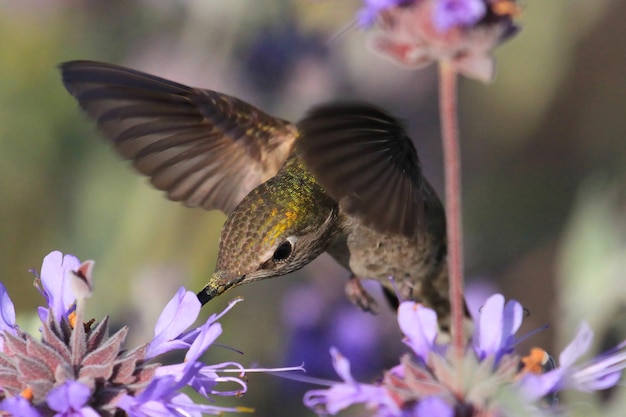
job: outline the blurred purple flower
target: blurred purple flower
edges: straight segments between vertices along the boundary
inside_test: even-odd
[[[283,299],[283,319],[289,330],[283,362],[287,364],[297,362],[304,362],[308,372],[328,379],[336,375],[331,364],[324,355],[319,355],[319,351],[327,351],[333,345],[346,356],[350,357],[352,371],[355,375],[364,376],[376,375],[382,363],[395,356],[386,346],[386,339],[377,317],[367,314],[363,314],[341,297],[330,298],[313,285],[299,285],[291,290]],[[300,387],[285,382],[281,389],[301,395]],[[374,282],[365,282],[366,288],[371,284],[378,284]],[[373,290],[379,289],[372,285]]]
[[[454,410],[447,402],[436,396],[429,396],[423,398],[416,406],[414,415],[417,417],[454,417]]]
[[[494,294],[486,300],[479,317],[472,343],[480,360],[484,360],[488,356],[494,356],[496,363],[505,354],[512,353],[515,342],[514,335],[521,326],[523,317],[523,308],[520,303],[514,300],[509,300],[505,306],[504,297],[500,294]]]
[[[0,402],[0,411],[9,415],[9,416],[24,417],[42,417],[42,414],[34,407],[31,404],[25,397],[19,396],[15,396],[7,398],[4,401]]]
[[[77,381],[69,380],[62,385],[52,389],[48,394],[47,399],[47,403],[50,409],[56,412],[55,417],[98,417],[99,415],[93,408],[87,405],[90,399],[91,395],[89,387]]]
[[[590,348],[593,338],[593,332],[587,323],[583,322],[580,326],[577,334],[573,341],[563,350],[559,357],[559,366],[542,374],[526,373],[520,381],[520,387],[526,398],[534,400],[563,389],[573,389],[583,391],[592,391],[601,390],[613,387],[619,382],[622,371],[626,366],[626,343],[622,343],[612,351],[601,355],[581,365],[574,365]]]
[[[304,399],[304,404],[315,411],[322,413],[329,413],[333,415],[351,405],[358,403],[374,404],[379,408],[383,408],[388,407],[396,411],[395,405],[383,387],[367,384],[357,383],[354,379],[351,374],[349,361],[335,348],[331,348],[330,352],[335,370],[344,382],[335,384],[330,389],[324,390],[311,390],[306,393]]]
[[[435,6],[433,18],[436,28],[442,32],[445,32],[455,27],[468,27],[474,25],[484,17],[486,13],[487,7],[484,0],[438,0]]]

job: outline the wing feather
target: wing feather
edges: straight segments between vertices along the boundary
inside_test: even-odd
[[[122,157],[133,161],[133,165],[140,173],[151,177],[151,183],[158,189],[165,191],[171,200],[183,202],[187,206],[221,210],[230,213],[250,191],[276,174],[291,152],[296,136],[296,127],[289,122],[272,116],[237,98],[213,91],[194,88],[138,71],[110,64],[91,61],[72,61],[61,65],[63,84],[89,116],[96,120],[98,127]]]
[[[305,163],[332,198],[338,201],[350,214],[357,215],[366,223],[380,231],[405,235],[411,237],[417,236],[423,223],[424,201],[423,191],[425,184],[416,150],[400,122],[382,110],[370,105],[358,104],[337,104],[322,106],[313,110],[298,125],[301,135],[296,145]]]

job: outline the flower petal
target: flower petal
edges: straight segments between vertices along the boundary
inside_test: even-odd
[[[351,374],[350,363],[346,357],[341,354],[337,348],[331,346],[330,353],[332,358],[333,366],[338,375],[347,383],[354,383],[354,379]]]
[[[433,11],[433,20],[436,28],[442,32],[446,32],[451,29],[459,26],[463,27],[472,25],[479,21],[486,13],[486,6],[484,0],[438,0]]]
[[[68,416],[75,417],[101,417],[101,415],[92,408],[90,407],[84,407],[79,410],[79,412],[75,412],[71,411]]]
[[[515,333],[519,330],[523,320],[523,316],[524,312],[521,304],[515,300],[509,300],[504,307],[503,313],[502,332],[500,349],[512,348]]]
[[[6,413],[10,416],[29,417],[43,417],[36,408],[32,406],[28,400],[21,396],[16,396],[4,399],[0,404],[0,410]]]
[[[571,376],[571,382],[574,387],[586,391],[600,390],[612,387],[618,382],[626,365],[626,354],[624,342],[616,348],[593,359],[591,362],[577,368]]]
[[[559,357],[559,366],[565,368],[571,367],[575,361],[588,351],[591,346],[593,338],[593,332],[589,325],[584,321],[580,326],[577,334],[573,341],[563,350]]]
[[[437,396],[428,396],[419,401],[415,409],[415,417],[454,417],[454,409],[446,401],[441,398]]]
[[[78,299],[83,299],[88,298],[91,296],[93,289],[93,269],[95,262],[90,260],[84,262],[75,270],[70,270],[69,277],[69,284],[75,297]]]
[[[311,409],[318,411],[322,409],[329,414],[334,415],[340,411],[352,405],[364,403],[377,405],[382,408],[388,408],[393,406],[385,390],[381,387],[364,384],[351,384],[339,383],[326,390],[311,390],[306,393],[304,399],[304,404]]]
[[[90,389],[85,385],[76,381],[68,380],[64,384],[50,390],[47,396],[47,404],[51,409],[60,413],[65,413],[74,410],[80,410],[87,402],[91,395]]]
[[[620,380],[622,375],[622,371],[617,371],[612,373],[599,376],[595,379],[590,381],[586,381],[580,384],[580,388],[586,391],[595,391],[607,389],[612,387],[616,385]]]
[[[174,340],[184,332],[196,319],[200,311],[201,305],[195,294],[181,287],[174,296],[168,303],[161,314],[155,326],[155,338],[150,342],[146,356],[148,358],[152,358],[165,352],[187,346],[188,344],[179,342]]]
[[[495,294],[488,298],[480,311],[480,315],[476,329],[475,341],[474,342],[482,358],[490,354],[495,354],[499,348],[502,337],[502,326],[503,320],[502,313],[504,305],[504,296],[500,294]]]
[[[520,303],[514,300],[511,300],[504,304],[505,298],[500,294],[494,294],[486,300],[484,305],[481,310],[473,339],[474,347],[478,355],[481,360],[488,356],[495,356],[497,362],[502,355],[511,351],[515,342],[514,335],[522,324],[523,316],[523,309]]]
[[[210,346],[222,333],[222,328],[220,323],[211,323],[209,322],[200,327],[200,332],[191,345],[185,357],[185,362],[194,362],[199,359]]]
[[[416,355],[425,361],[433,347],[438,333],[438,327],[437,316],[434,310],[413,302],[402,302],[398,309],[398,321],[400,329],[406,337],[404,342],[413,349]]]
[[[59,321],[66,314],[76,300],[66,275],[80,266],[80,261],[74,256],[69,254],[65,255],[58,251],[53,251],[44,258],[41,270],[40,278],[44,293],[46,297],[48,305],[54,314],[55,320]]]
[[[15,335],[16,316],[14,305],[4,285],[0,281],[0,332],[10,332]],[[0,344],[2,339],[0,337]]]
[[[560,386],[565,374],[564,369],[558,368],[543,374],[539,375],[532,373],[528,373],[524,374],[517,384],[522,395],[530,402],[535,401],[548,394],[557,390]]]

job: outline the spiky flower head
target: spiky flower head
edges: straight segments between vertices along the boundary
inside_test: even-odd
[[[33,405],[45,413],[49,395],[53,390],[70,382],[80,384],[92,393],[89,404],[103,416],[115,416],[117,399],[126,394],[135,395],[143,390],[153,378],[159,363],[147,364],[145,356],[146,345],[125,352],[121,348],[129,329],[124,327],[113,335],[109,335],[109,320],[106,318],[93,327],[81,324],[72,327],[66,317],[57,323],[50,314],[48,320],[42,323],[41,341],[19,330],[16,335],[4,333],[4,351],[0,353],[0,384],[3,399],[21,395],[30,400]]]
[[[41,337],[35,337],[23,331],[16,325],[14,308],[4,286],[0,284],[0,411],[8,415],[29,417],[46,416],[199,416],[203,414],[219,414],[230,411],[250,411],[241,407],[232,408],[196,403],[179,390],[188,386],[213,403],[215,395],[239,395],[247,390],[246,382],[240,378],[247,370],[237,363],[205,364],[199,359],[221,333],[222,329],[217,320],[239,300],[232,302],[222,314],[214,314],[200,327],[188,329],[196,319],[201,307],[196,295],[181,288],[164,309],[155,327],[155,338],[149,343],[127,351],[122,347],[129,329],[125,327],[110,335],[108,316],[100,321],[83,322],[84,302],[92,293],[92,260],[81,264],[74,256],[53,252],[45,258],[37,284],[47,302],[47,307],[40,308]],[[185,362],[178,364],[162,365],[154,360],[157,356],[176,349],[186,349]],[[225,382],[235,385],[236,389],[224,391],[218,387]],[[221,376],[225,372],[233,372],[240,376]]]
[[[465,76],[485,82],[491,81],[495,75],[495,65],[492,51],[500,44],[514,35],[518,30],[513,19],[520,12],[515,0],[366,0],[357,18],[362,26],[369,27],[374,26],[374,30],[369,39],[369,44],[375,53],[406,68],[418,69],[437,61],[446,61],[452,64],[457,71]]]

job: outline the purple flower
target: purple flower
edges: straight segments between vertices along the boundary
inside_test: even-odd
[[[16,317],[15,312],[14,305],[8,294],[4,285],[0,282],[0,333],[7,332],[12,334],[16,334]],[[3,351],[4,339],[0,337],[0,351]]]
[[[130,416],[200,416],[204,414],[219,414],[230,411],[250,411],[242,407],[225,407],[197,403],[179,391],[189,386],[208,400],[214,401],[213,395],[238,395],[246,391],[248,385],[241,379],[246,372],[304,370],[300,367],[276,369],[245,369],[242,365],[232,362],[209,365],[201,361],[201,357],[222,332],[222,326],[217,321],[241,299],[235,300],[221,313],[211,315],[203,325],[196,328],[190,327],[197,317],[200,305],[196,295],[181,288],[167,305],[155,326],[155,338],[150,344],[131,349],[122,348],[129,328],[124,327],[112,335],[109,334],[109,322],[106,316],[100,323],[93,320],[84,323],[82,317],[87,299],[91,294],[93,261],[88,261],[80,265],[74,256],[53,252],[44,259],[39,289],[50,305],[43,312],[40,308],[41,326],[39,340],[16,327],[13,305],[4,288],[0,283],[0,338],[4,343],[0,356],[0,410],[21,417],[57,416],[62,417],[113,417],[123,410]],[[152,361],[155,356],[174,349],[187,349],[184,362],[165,366]],[[219,390],[222,382],[235,383],[241,389]],[[76,301],[75,313],[71,317],[67,314],[74,309]],[[72,289],[77,292],[77,297],[71,294]],[[223,376],[229,372],[237,375]]]
[[[90,388],[76,381],[68,380],[62,385],[51,390],[47,397],[47,403],[51,410],[56,412],[55,417],[98,417],[99,415],[93,408],[87,405],[91,396]]]
[[[143,392],[136,396],[124,395],[118,402],[117,406],[127,412],[130,417],[190,416],[198,417],[204,414],[221,414],[227,411],[238,411],[241,409],[236,407],[231,408],[207,405],[202,405],[194,403],[187,395],[180,392],[179,391],[186,386],[197,373],[202,365],[194,362],[180,380],[172,375],[163,375],[152,380],[150,384]]]
[[[454,417],[454,409],[444,400],[437,396],[430,396],[424,398],[416,405],[414,413],[415,417]]]
[[[617,384],[626,365],[626,343],[621,344],[611,352],[601,355],[582,365],[574,365],[590,348],[593,338],[593,332],[587,323],[582,322],[575,338],[563,351],[559,357],[559,367],[542,374],[526,373],[520,381],[520,389],[529,400],[535,400],[549,394],[566,388],[584,391],[591,391],[607,389]]]
[[[68,276],[71,271],[76,270],[80,267],[80,261],[73,255],[64,255],[58,251],[53,251],[44,258],[39,278],[40,282],[40,291],[46,299],[47,307],[39,307],[39,314],[42,321],[46,321],[49,309],[54,317],[55,321],[59,321],[63,317],[67,317],[68,313],[72,311],[74,302],[76,299],[71,287],[71,281]]]
[[[350,363],[335,350],[331,350],[334,368],[344,381],[330,384],[330,388],[309,391],[304,398],[305,404],[321,414],[334,414],[351,405],[361,403],[374,410],[375,417],[453,417],[467,412],[477,417],[510,415],[512,404],[530,411],[522,415],[551,415],[550,403],[540,405],[535,402],[544,396],[565,388],[590,391],[611,387],[617,383],[626,364],[626,341],[612,351],[582,365],[574,365],[581,355],[589,349],[592,337],[590,327],[583,325],[574,341],[560,355],[561,366],[551,370],[546,352],[537,348],[527,357],[521,358],[512,351],[516,342],[515,335],[523,320],[523,309],[516,300],[505,301],[503,295],[495,294],[487,299],[479,314],[475,335],[464,351],[459,352],[445,344],[437,344],[437,317],[433,310],[411,302],[403,302],[398,309],[398,323],[405,336],[404,342],[414,351],[415,357],[408,355],[402,357],[399,364],[385,372],[382,380],[374,384],[363,384],[355,381],[350,372]]]
[[[504,298],[501,294],[495,294],[488,298],[480,312],[473,339],[474,348],[481,361],[489,356],[494,356],[497,363],[502,355],[512,352],[515,342],[514,335],[522,324],[523,314],[523,309],[520,303],[514,300],[509,300],[505,305]]]
[[[152,358],[169,351],[189,347],[190,343],[179,339],[179,336],[190,327],[197,318],[200,311],[201,305],[195,294],[181,287],[176,294],[168,303],[159,317],[154,329],[155,336],[149,344],[146,356]]]
[[[22,396],[18,395],[19,396],[10,397],[3,400],[0,404],[0,411],[9,415],[9,416],[26,417],[42,417],[42,415],[36,408],[31,405],[29,401]]]
[[[404,343],[407,344],[422,361],[427,361],[428,355],[432,349],[437,338],[438,328],[437,315],[433,310],[413,302],[402,302],[398,309],[398,322],[401,330],[405,336]]]
[[[239,395],[247,391],[247,385],[240,378],[219,376],[218,371],[235,369],[245,374],[245,369],[238,363],[230,362],[213,365],[206,365],[198,362],[199,359],[213,343],[222,332],[222,326],[215,321],[242,299],[237,299],[232,301],[226,309],[219,315],[212,315],[205,324],[191,332],[192,337],[183,337],[182,343],[188,344],[188,350],[184,358],[183,363],[163,366],[156,370],[155,376],[159,377],[166,376],[171,376],[178,380],[188,380],[188,384],[201,395],[208,399],[210,395]],[[238,384],[241,388],[235,391],[218,391],[213,388],[220,383],[229,381]],[[189,378],[190,368],[194,368],[193,375]]]
[[[388,408],[397,412],[397,408],[383,387],[367,384],[357,383],[352,376],[350,370],[350,362],[336,349],[332,347],[330,351],[332,358],[334,367],[338,375],[342,378],[344,382],[335,384],[329,389],[311,390],[306,393],[304,399],[304,404],[310,408],[333,415],[353,404],[360,403],[369,403],[374,404],[384,409]]]
[[[458,26],[463,27],[472,26],[484,17],[486,13],[486,6],[484,0],[438,0],[435,6],[433,14],[433,18],[436,28],[442,32],[446,32],[452,28]]]
[[[184,394],[177,392],[186,385],[187,380],[182,379],[177,381],[174,376],[164,376],[159,378],[154,378],[146,388],[139,395],[133,396],[125,394],[118,402],[117,406],[128,413],[131,417],[179,415],[184,415],[181,411],[179,406],[184,406],[190,404],[185,400],[189,398]],[[191,412],[190,415],[196,416],[202,413]]]

